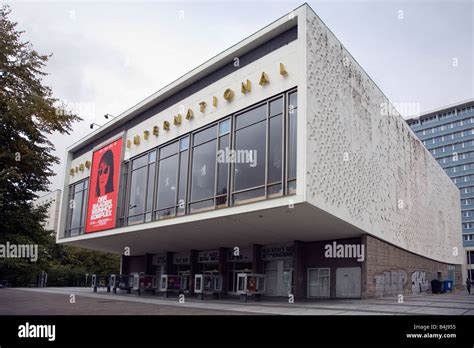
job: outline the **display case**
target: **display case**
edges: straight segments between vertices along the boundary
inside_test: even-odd
[[[194,292],[198,294],[217,294],[222,292],[222,276],[217,274],[195,274]]]
[[[162,275],[161,278],[160,292],[183,292],[188,290],[188,282],[189,276],[185,275]]]
[[[97,292],[97,289],[100,288],[106,288],[108,293],[109,292],[110,292],[110,282],[109,276],[92,274],[92,280],[91,285],[93,289],[94,292]]]
[[[150,292],[153,294],[155,294],[157,288],[156,283],[156,277],[153,275],[146,275],[142,273],[133,273],[132,276],[133,276],[132,285],[132,290],[136,291],[139,296],[143,292]]]
[[[262,295],[265,291],[265,274],[239,273],[237,276],[237,293],[241,295]]]
[[[124,290],[130,293],[132,288],[133,282],[133,277],[130,275],[111,274],[109,280],[109,284],[115,294],[118,290]]]

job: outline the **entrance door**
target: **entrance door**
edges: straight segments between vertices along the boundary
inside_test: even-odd
[[[291,293],[292,281],[292,270],[290,262],[287,260],[277,260],[273,261],[269,261],[265,262],[265,296],[282,296],[287,297]]]
[[[336,298],[361,298],[361,267],[351,267],[349,268],[337,268],[336,273]]]
[[[307,296],[311,297],[330,298],[330,268],[309,268],[307,275]]]

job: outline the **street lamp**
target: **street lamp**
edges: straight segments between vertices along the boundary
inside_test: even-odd
[[[110,118],[114,118],[116,117],[110,114],[105,114],[104,117],[105,119],[109,119],[110,116]]]
[[[99,126],[97,127],[101,127],[99,124],[95,123],[91,123],[90,125],[90,129],[93,129],[94,125]]]

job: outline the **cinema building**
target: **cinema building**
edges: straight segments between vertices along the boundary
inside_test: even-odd
[[[461,223],[459,191],[400,115],[381,111],[390,103],[386,97],[309,6],[303,5],[208,61],[107,123],[67,149],[66,174],[57,243],[121,254],[121,274],[140,272],[150,275],[180,276],[181,288],[192,297],[197,274],[218,274],[222,293],[237,295],[242,275],[258,275],[259,289],[267,296],[287,296],[292,293],[296,298],[363,298],[429,290],[431,279],[453,280],[456,287],[461,284]]]

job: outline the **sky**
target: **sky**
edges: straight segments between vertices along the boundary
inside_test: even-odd
[[[302,1],[183,1],[105,1],[0,1],[10,5],[12,12],[10,18],[18,23],[18,29],[24,31],[23,40],[31,42],[35,50],[42,54],[53,54],[44,70],[49,74],[43,82],[53,88],[54,97],[63,101],[84,120],[74,125],[71,135],[54,134],[49,137],[55,145],[55,154],[62,162],[52,168],[58,174],[51,179],[50,190],[63,188],[65,149],[91,132],[90,123],[105,124],[104,114],[118,115],[204,62],[301,5]],[[407,1],[385,0],[354,1],[328,0],[307,2],[391,101],[396,105],[417,105],[412,111],[421,113],[474,97],[474,2],[470,0]]]

